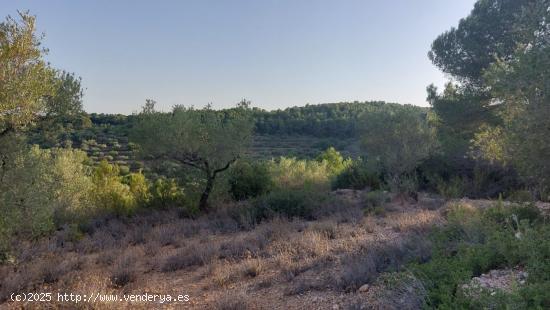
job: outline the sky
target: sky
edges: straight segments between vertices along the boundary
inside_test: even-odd
[[[426,86],[432,83],[442,86],[446,78],[426,57],[432,41],[441,33],[458,24],[459,19],[468,16],[476,0],[315,0],[184,0],[134,1],[110,0],[67,1],[54,0],[16,1],[0,0],[0,18],[17,15],[17,10],[28,10],[37,17],[38,31],[46,34],[43,43],[49,50],[47,60],[56,68],[72,72],[81,77],[85,89],[84,106],[88,112],[129,114],[139,110],[147,98],[154,99],[161,110],[168,110],[175,104],[203,106],[209,103],[215,108],[231,107],[244,98],[251,101],[253,106],[269,110],[329,102],[380,100],[426,106]]]

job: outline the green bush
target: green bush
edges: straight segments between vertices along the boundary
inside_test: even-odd
[[[390,202],[390,195],[386,192],[378,190],[379,191],[374,191],[368,192],[364,195],[364,199],[365,211],[368,212],[372,212],[379,213],[380,208],[386,203]]]
[[[124,165],[119,165],[120,174],[125,176],[129,174],[130,172],[130,168],[128,166]]]
[[[277,215],[281,215],[290,218],[298,217],[306,219],[314,219],[314,212],[321,202],[324,196],[317,192],[306,190],[296,190],[290,189],[288,190],[275,190],[264,196],[260,197],[255,201],[254,205],[256,209],[256,216],[259,218],[269,218]]]
[[[149,191],[149,186],[148,182],[145,177],[142,173],[130,173],[122,178],[122,183],[123,183],[129,186],[130,193],[132,194],[136,202],[140,206],[145,206],[149,201],[151,195]]]
[[[150,198],[149,205],[153,207],[162,209],[170,207],[179,206],[183,206],[184,202],[184,195],[182,189],[178,187],[177,182],[173,179],[158,178],[151,186],[150,191]]]
[[[381,174],[374,169],[370,167],[361,160],[357,160],[346,167],[342,172],[337,175],[332,183],[332,189],[352,189],[361,190],[367,188],[374,190],[379,190],[382,186],[382,179]]]
[[[132,161],[130,164],[130,168],[133,172],[134,171],[140,170],[144,168],[144,164],[141,162],[136,161]]]
[[[423,282],[428,292],[428,307],[433,308],[499,308],[499,305],[513,305],[518,308],[547,308],[550,304],[550,236],[550,225],[544,223],[538,209],[529,205],[522,206],[518,205],[504,206],[501,202],[485,210],[479,210],[467,205],[458,204],[450,208],[447,214],[448,224],[435,230],[431,237],[434,245],[431,260],[423,264],[414,264],[409,267]],[[459,288],[462,284],[467,283],[474,277],[493,269],[511,268],[519,265],[524,267],[530,273],[526,284],[518,287],[511,293],[502,293],[474,298],[466,296]]]
[[[104,212],[109,213],[113,213],[117,215],[129,215],[133,213],[138,206],[138,201],[131,191],[130,186],[123,183],[118,166],[110,164],[103,159],[93,173],[92,178],[94,186],[94,191],[93,189],[95,204]]]
[[[20,238],[36,238],[49,234],[67,222],[77,222],[85,218],[93,207],[90,189],[92,185],[88,169],[84,163],[87,159],[84,152],[64,149],[51,149],[45,150],[35,146],[30,149],[22,149],[13,157],[13,161],[9,161],[3,171],[3,179],[0,185],[0,244],[0,252],[6,251],[11,238],[16,235]]]
[[[228,179],[229,185],[229,191],[234,200],[243,200],[256,197],[267,193],[272,187],[273,183],[267,165],[261,162],[248,162],[240,161],[231,168]]]
[[[316,158],[317,162],[325,163],[330,174],[332,175],[336,175],[340,173],[352,164],[352,160],[348,158],[349,159],[345,159],[334,147],[329,147]]]
[[[331,175],[327,161],[320,162],[313,160],[301,160],[294,158],[281,157],[278,161],[273,160],[269,162],[269,168],[274,184],[274,188],[285,189],[301,189],[305,188],[321,190],[329,189]]]
[[[466,185],[468,181],[462,177],[458,176],[455,176],[447,180],[444,179],[438,175],[428,177],[430,183],[435,186],[437,193],[444,197],[448,199],[455,198],[462,198],[466,192]]]

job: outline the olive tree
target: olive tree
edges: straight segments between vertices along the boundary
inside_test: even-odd
[[[4,175],[5,171],[15,155],[14,150],[18,149],[22,144],[17,142],[17,134],[34,121],[45,108],[45,97],[51,95],[54,89],[55,71],[44,61],[43,56],[46,52],[40,45],[42,37],[35,34],[35,17],[19,11],[19,19],[8,16],[4,22],[0,23],[0,179]]]
[[[202,109],[188,108],[181,106],[175,106],[171,113],[162,113],[154,110],[154,101],[148,100],[142,112],[138,115],[136,123],[132,131],[131,139],[139,145],[144,156],[159,160],[171,160],[193,168],[201,172],[204,178],[205,186],[200,199],[199,206],[200,211],[207,209],[209,196],[214,186],[214,182],[217,176],[229,168],[243,153],[252,135],[253,123],[250,117],[248,102],[243,101],[236,108],[222,111],[215,111],[208,106]]]
[[[52,94],[54,90],[55,71],[48,66],[43,57],[47,50],[40,47],[42,37],[35,34],[35,17],[19,11],[20,21],[8,16],[4,22],[0,23],[0,137],[16,131],[28,125],[46,108],[45,97]]]
[[[64,224],[77,222],[91,212],[93,207],[91,192],[92,184],[89,174],[89,167],[84,164],[87,158],[84,152],[68,149],[51,149],[45,150],[34,146],[28,150],[23,149],[15,152],[10,169],[3,174],[0,184],[0,262],[5,252],[10,248],[9,243],[12,237],[25,238],[36,238],[50,233]]]

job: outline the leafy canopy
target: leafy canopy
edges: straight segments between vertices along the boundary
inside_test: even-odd
[[[0,137],[23,128],[32,122],[39,114],[45,110],[46,105],[44,97],[53,93],[55,82],[55,72],[42,58],[47,51],[40,46],[41,37],[35,34],[35,17],[25,13],[19,12],[20,20],[8,16],[4,22],[0,23]]]
[[[153,101],[148,101],[142,112],[138,117],[138,121],[132,131],[132,139],[139,144],[144,155],[148,158],[152,159],[171,160],[194,168],[203,173],[206,181],[206,186],[200,204],[201,208],[207,208],[207,200],[217,174],[224,171],[242,155],[247,146],[252,134],[253,124],[250,117],[248,102],[243,101],[236,108],[222,111],[215,111],[208,106],[202,109],[188,108],[176,105],[171,113],[163,113],[155,111]]]

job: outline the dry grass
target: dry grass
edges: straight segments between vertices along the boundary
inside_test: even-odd
[[[217,310],[244,310],[251,309],[247,300],[246,294],[242,292],[236,293],[227,293],[218,298],[218,299],[215,303],[213,308]]]
[[[330,298],[336,298],[346,291],[353,291],[365,283],[373,283],[382,272],[398,269],[410,259],[424,260],[430,248],[420,240],[406,241],[427,232],[431,225],[439,221],[438,212],[419,209],[389,211],[385,217],[363,216],[361,209],[347,206],[319,220],[310,222],[278,218],[244,229],[226,213],[212,214],[193,220],[180,218],[173,211],[157,212],[128,219],[112,219],[97,221],[80,241],[70,242],[62,232],[47,240],[22,246],[16,263],[12,266],[0,266],[0,301],[6,300],[6,294],[17,291],[63,290],[77,292],[120,293],[124,292],[189,293],[198,308],[238,309],[274,307],[285,308],[297,298],[318,291]],[[263,297],[244,297],[244,291],[251,294],[260,291]],[[115,308],[112,304],[104,303],[97,308]],[[122,303],[123,308],[137,305]]]
[[[244,261],[241,266],[240,271],[243,276],[251,278],[254,278],[258,276],[263,272],[265,264],[263,260],[259,259],[251,259]]]
[[[239,275],[234,266],[230,264],[224,263],[214,263],[209,266],[209,270],[207,274],[213,284],[220,288],[226,287],[239,279]]]
[[[193,243],[184,248],[178,249],[176,253],[165,258],[161,263],[160,270],[164,272],[169,272],[178,270],[193,266],[202,266],[208,264],[216,258],[219,254],[219,250],[216,244],[210,243]]]
[[[392,216],[388,219],[390,227],[398,232],[421,231],[426,231],[431,228],[435,224],[441,223],[441,217],[439,212],[435,211],[421,210],[421,211],[412,213],[410,212],[403,213]]]
[[[138,261],[140,257],[143,257],[143,251],[139,248],[129,248],[122,257],[119,257],[115,263],[111,268],[110,278],[111,284],[115,287],[123,287],[127,284],[136,280],[138,271],[137,268]]]
[[[339,233],[338,224],[334,222],[329,220],[324,220],[326,221],[312,223],[308,228],[309,230],[317,232],[321,234],[327,239],[335,239],[337,238]]]

